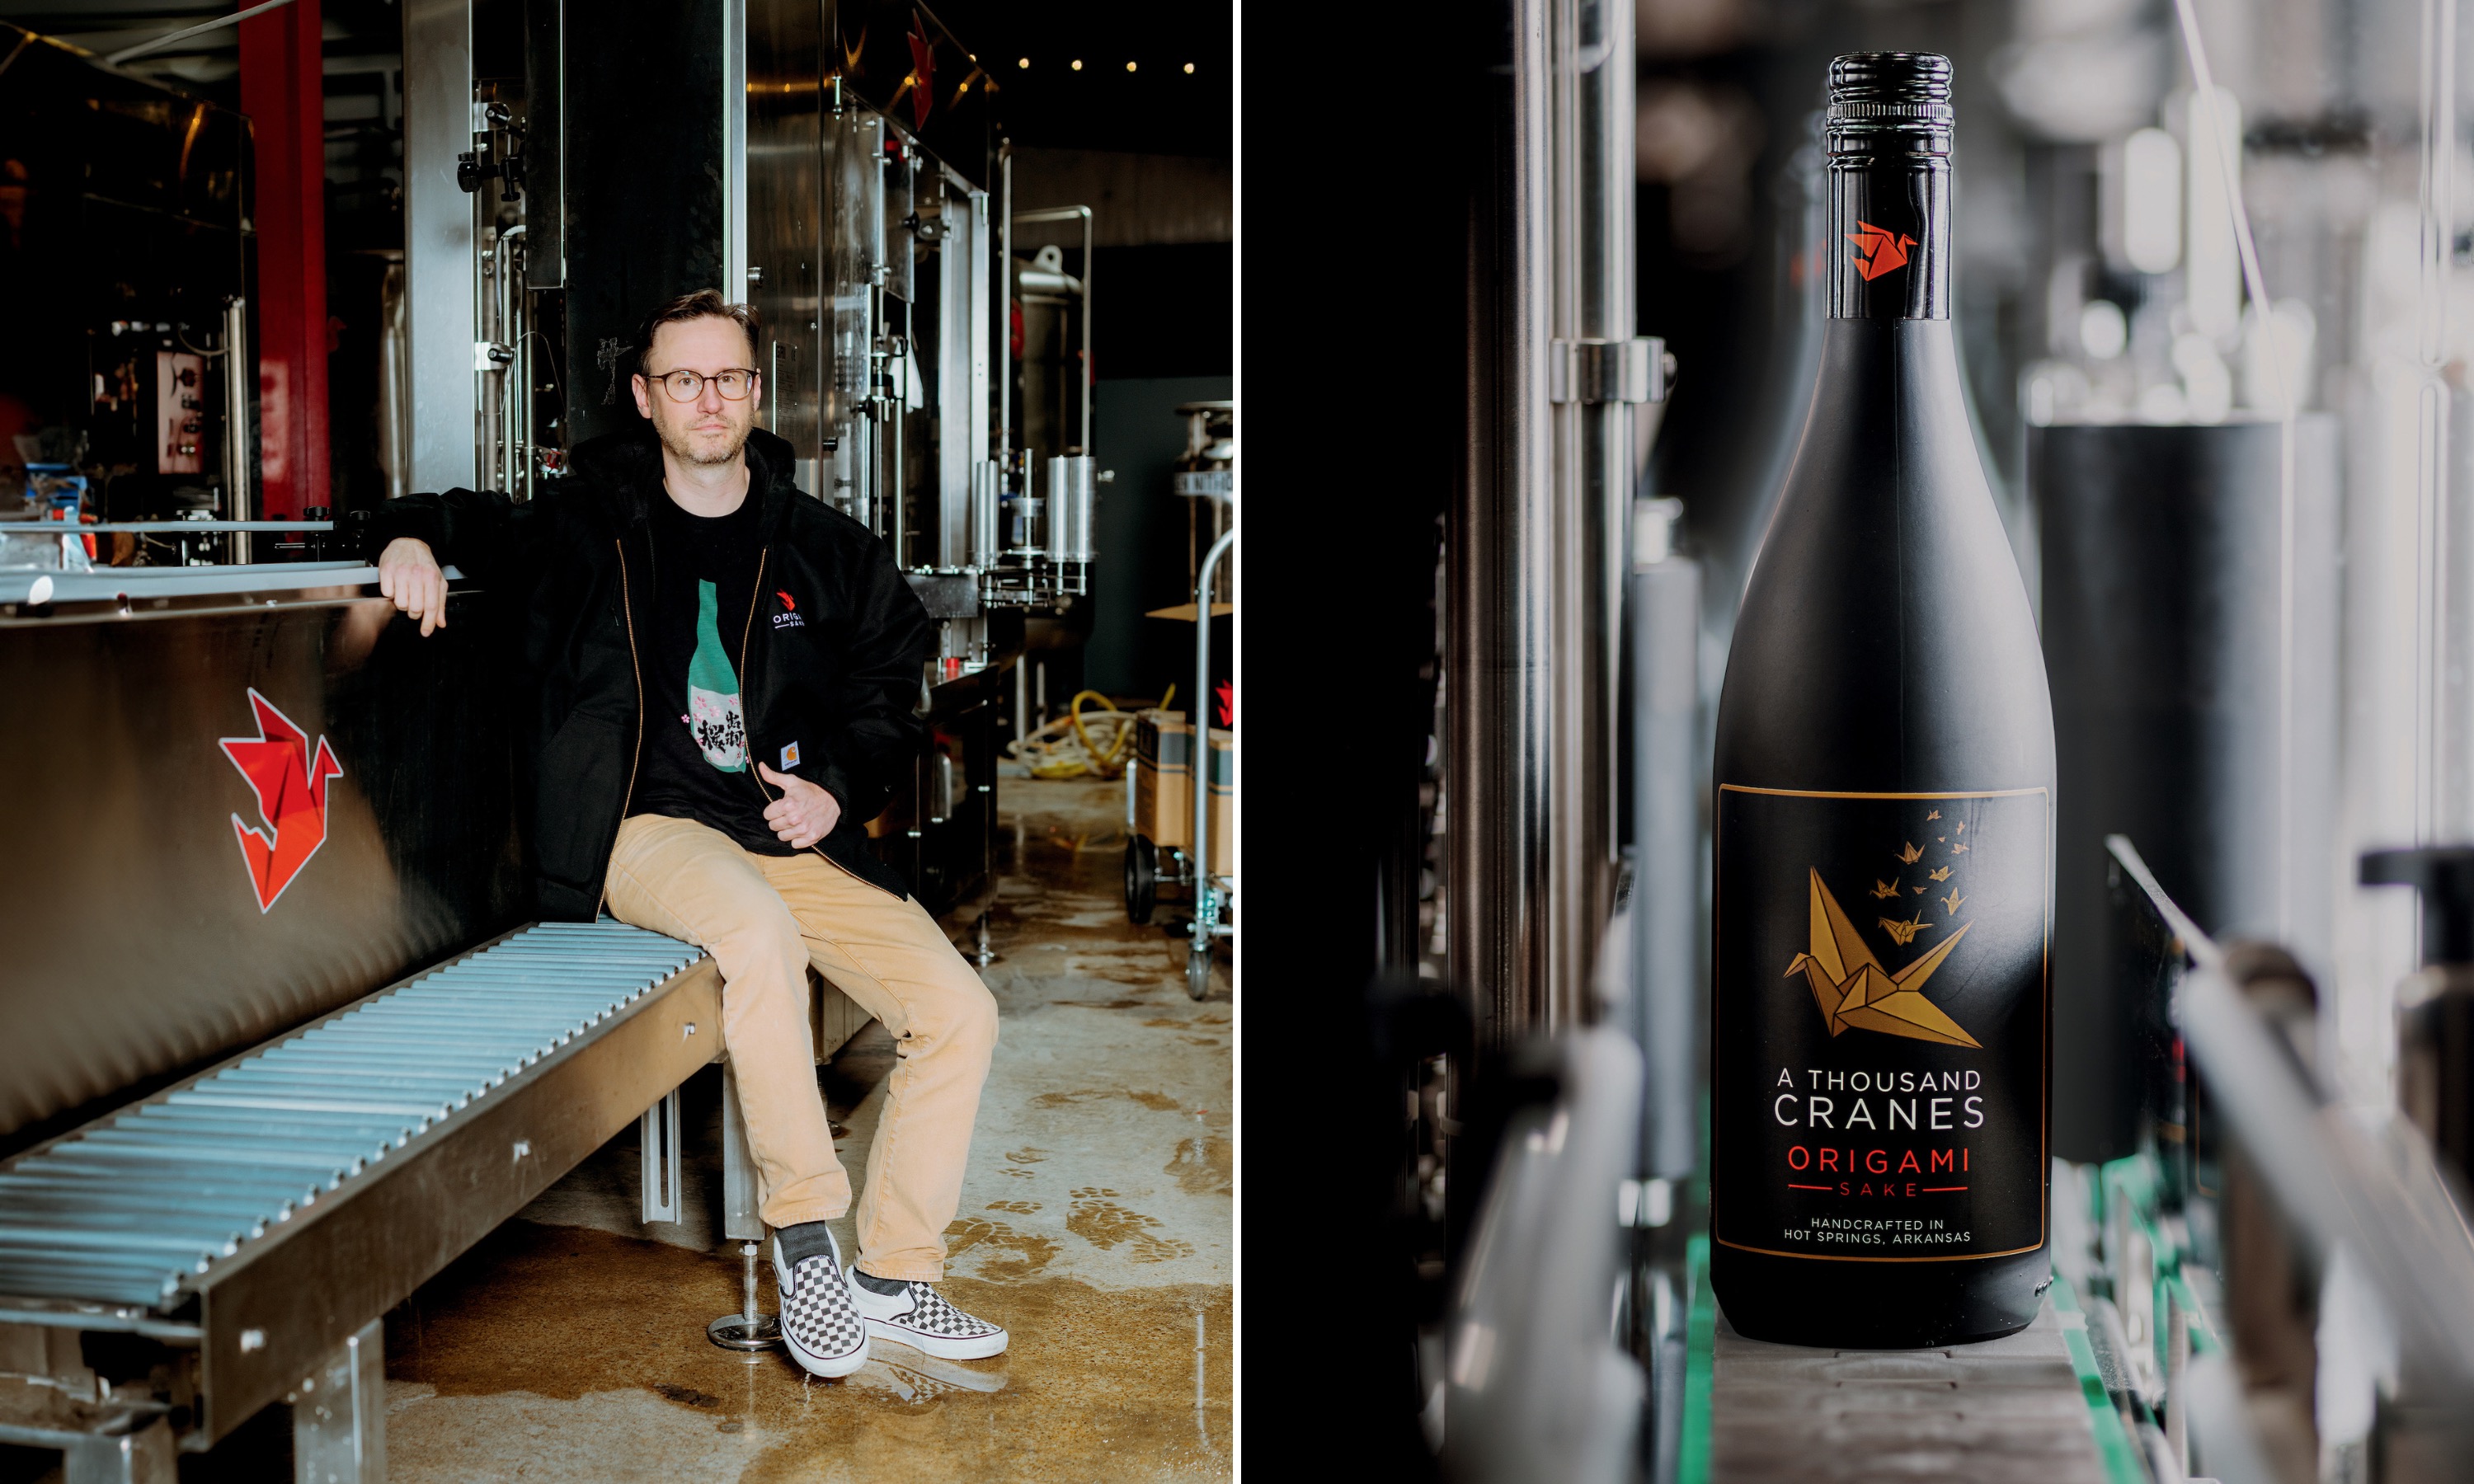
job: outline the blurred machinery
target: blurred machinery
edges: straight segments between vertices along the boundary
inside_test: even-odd
[[[1233,717],[1223,715],[1220,688],[1231,669],[1228,658],[1213,662],[1214,631],[1234,612],[1234,403],[1222,400],[1180,404],[1175,411],[1187,424],[1187,449],[1174,466],[1172,491],[1185,509],[1189,603],[1155,610],[1150,616],[1197,623],[1190,710],[1144,712],[1129,772],[1126,898],[1131,922],[1149,923],[1158,903],[1174,899],[1190,909],[1183,928],[1192,938],[1188,989],[1199,999],[1205,992],[1210,943],[1228,934],[1235,891],[1230,831],[1235,776]],[[1198,765],[1193,716],[1211,716],[1206,759]],[[1192,793],[1198,775],[1204,779],[1201,796]]]
[[[1233,937],[1237,874],[1234,856],[1236,738],[1233,723],[1215,688],[1211,624],[1197,622],[1190,682],[1195,699],[1190,713],[1155,708],[1137,713],[1132,757],[1127,771],[1127,847],[1125,858],[1125,898],[1130,922],[1147,925],[1163,899],[1180,900],[1189,910],[1185,921],[1169,928],[1188,938],[1187,985],[1191,998],[1202,999],[1208,992],[1210,961],[1215,944]],[[1234,531],[1220,536],[1205,554],[1195,586],[1195,610],[1233,556]]]
[[[1029,730],[1025,634],[1087,594],[1098,472],[1089,447],[1089,208],[1010,211],[1010,166],[971,52],[930,15],[900,7],[629,1],[584,15],[553,0],[515,8],[458,2],[406,12],[407,157],[458,162],[408,174],[401,406],[421,409],[391,484],[405,490],[494,486],[521,500],[563,475],[567,448],[634,421],[626,350],[641,316],[670,296],[711,286],[758,309],[764,424],[795,446],[800,486],[878,532],[940,628],[938,650],[921,680],[929,739],[896,802],[873,825],[878,849],[938,911],[983,890],[993,862],[996,766],[1003,732]],[[1014,260],[1014,222],[1080,221],[1086,239],[1079,275],[1054,248]],[[582,120],[656,116],[671,122],[661,131],[588,129]],[[1018,715],[1004,716],[1010,678]],[[608,47],[620,31],[643,44]]]
[[[1202,559],[1229,526],[1233,498],[1234,402],[1222,400],[1185,403],[1175,409],[1188,422],[1187,450],[1175,467],[1174,491],[1187,508],[1189,565],[1189,589],[1198,586]],[[1215,605],[1230,602],[1234,587],[1233,566],[1219,573],[1209,599]]]
[[[405,11],[403,252],[378,275],[376,438],[388,491],[490,487],[525,500],[563,475],[570,447],[634,420],[625,352],[641,316],[672,295],[713,286],[759,310],[765,424],[798,448],[800,483],[883,536],[941,631],[922,684],[931,740],[878,830],[879,848],[940,909],[983,888],[992,861],[999,745],[1046,720],[1046,665],[1018,663],[1027,647],[1073,646],[1087,624],[1096,497],[1110,476],[1093,459],[1090,374],[1092,213],[1082,205],[1013,211],[1010,161],[971,51],[930,15],[902,6],[623,2],[584,15],[557,0],[497,6],[460,0]],[[68,286],[20,300],[15,369],[0,373],[0,519],[104,523],[83,541],[0,539],[0,562],[41,565],[236,562],[326,556],[326,508],[294,524],[250,528],[260,467],[251,303],[254,240],[244,223],[248,121],[12,28],[8,100],[0,105],[0,189],[10,206],[0,264],[15,280]],[[1015,254],[1016,223],[1079,227],[1079,258],[1055,244]],[[591,129],[581,121],[659,115],[663,130]],[[28,465],[55,466],[38,503],[26,498]],[[621,27],[643,45],[603,45]]]
[[[244,218],[248,121],[213,105],[98,65],[79,51],[0,23],[0,54],[11,59],[0,103],[0,280],[12,286],[8,357],[0,377],[0,523],[42,519],[142,525],[245,520],[252,515],[258,462],[253,416],[259,373],[251,349],[255,242]],[[88,560],[100,564],[178,563],[244,558],[246,536],[219,530],[101,532]],[[0,538],[0,566],[77,564],[59,542]]]

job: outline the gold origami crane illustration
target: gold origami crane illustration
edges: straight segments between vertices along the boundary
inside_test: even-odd
[[[1955,825],[1955,832],[1959,833],[1963,833],[1967,826],[1966,822],[1962,820]]]
[[[1921,848],[1911,843],[1904,843],[1901,851],[1896,852],[1904,864],[1912,864],[1921,858],[1923,851]]]
[[[1970,848],[1963,843],[1953,844],[1951,848],[1953,854],[1958,853],[1965,853]]]
[[[1936,869],[1928,874],[1931,881],[1938,882],[1948,880],[1952,874],[1953,868],[1947,866]]]
[[[1809,873],[1810,951],[1796,954],[1785,974],[1804,973],[1833,1037],[1850,1028],[1871,1029],[1889,1035],[1973,1047],[1980,1044],[1921,993],[1922,987],[1970,929],[1968,924],[1895,974],[1885,971],[1815,871]]]
[[[1896,898],[1899,895],[1899,886],[1896,882],[1877,880],[1875,887],[1871,891],[1871,895],[1880,899]]]
[[[1941,898],[1950,913],[1954,915],[1965,899],[1954,887],[1948,897]]]
[[[1927,816],[1928,822],[1940,820],[1942,812],[1936,809],[1928,812]]]

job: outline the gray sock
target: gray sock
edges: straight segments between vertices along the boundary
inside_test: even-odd
[[[860,1283],[871,1291],[885,1296],[898,1296],[905,1292],[909,1285],[906,1281],[884,1279],[871,1275],[855,1267],[851,1269],[851,1276]]]
[[[794,1271],[802,1260],[814,1257],[832,1257],[834,1251],[827,1222],[819,1221],[796,1224],[779,1229],[776,1233],[786,1266]]]

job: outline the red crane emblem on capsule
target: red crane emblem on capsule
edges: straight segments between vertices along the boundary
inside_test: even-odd
[[[1858,232],[1845,234],[1856,246],[1854,260],[1861,276],[1868,281],[1904,266],[1908,262],[1907,249],[1916,245],[1918,239],[1858,221]]]
[[[262,915],[268,912],[326,839],[327,828],[327,781],[344,774],[326,738],[320,737],[312,754],[307,735],[253,687],[247,691],[258,727],[257,736],[220,738],[220,747],[255,791],[265,829],[247,825],[237,813],[230,817]]]

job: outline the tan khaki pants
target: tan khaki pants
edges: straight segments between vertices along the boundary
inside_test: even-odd
[[[956,1214],[977,1107],[996,1039],[997,1011],[989,992],[917,901],[893,898],[812,851],[785,857],[753,854],[709,826],[645,814],[623,821],[608,875],[607,906],[619,920],[702,946],[716,959],[723,981],[723,1046],[732,1061],[758,1182],[761,1216],[771,1227],[839,1218],[851,1207],[851,1184],[835,1152],[814,1068],[806,972],[810,964],[896,1037],[899,1064],[891,1075],[857,1212],[858,1266],[880,1279],[935,1281],[943,1278],[944,1231]]]

